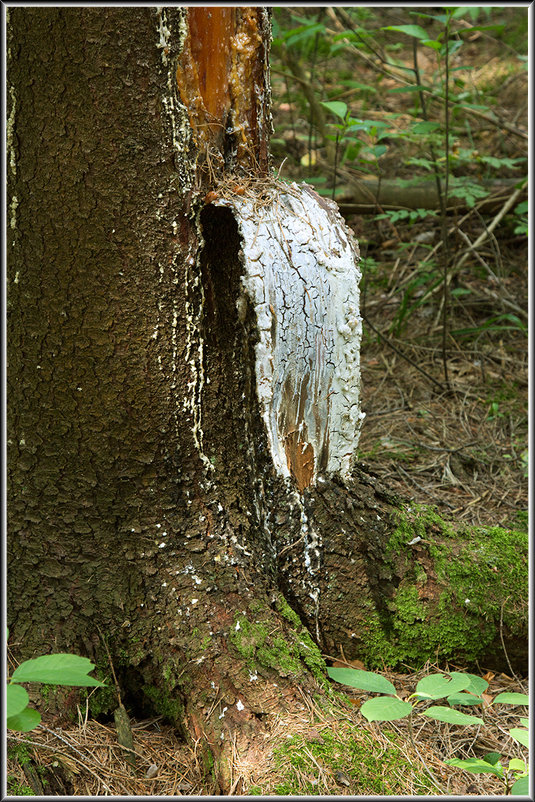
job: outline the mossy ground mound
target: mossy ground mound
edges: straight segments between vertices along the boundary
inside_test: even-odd
[[[440,662],[455,660],[465,665],[476,666],[479,660],[492,661],[494,667],[512,665],[518,670],[527,667],[528,541],[527,531],[500,527],[454,526],[441,518],[433,508],[414,505],[399,512],[398,524],[387,546],[385,558],[393,573],[404,577],[385,604],[384,610],[370,617],[365,643],[368,651],[361,657],[370,669],[403,664],[419,667],[432,658]],[[508,642],[517,644],[509,650],[503,648],[504,638]]]

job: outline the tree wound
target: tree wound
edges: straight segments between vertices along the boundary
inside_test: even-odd
[[[259,336],[255,351],[257,392],[263,415],[274,465],[281,475],[293,478],[300,492],[312,484],[320,473],[349,475],[358,441],[363,414],[360,410],[360,370],[359,355],[362,324],[359,312],[359,289],[358,248],[334,204],[319,197],[309,187],[274,183],[262,187],[263,193],[248,190],[244,195],[220,192],[216,204],[230,207],[234,212],[242,240],[241,257],[244,267],[243,290],[254,306]]]

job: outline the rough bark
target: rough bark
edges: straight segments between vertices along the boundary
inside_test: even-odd
[[[399,505],[362,469],[342,482],[334,476],[299,485],[275,472],[255,379],[255,346],[260,335],[255,315],[241,313],[243,250],[236,210],[205,202],[208,194],[245,176],[265,177],[268,171],[269,89],[267,75],[268,16],[264,8],[197,8],[11,8],[8,23],[8,499],[8,624],[22,656],[61,650],[79,651],[107,666],[102,640],[104,632],[128,703],[163,711],[186,738],[198,739],[215,760],[215,790],[229,790],[228,757],[233,749],[255,751],[271,714],[296,705],[323,682],[317,644],[331,653],[343,646],[347,657],[367,656],[377,664],[397,619],[389,607],[404,582],[414,585],[414,563],[407,566],[394,547],[403,539],[396,521]],[[428,569],[418,588],[435,604],[446,581],[434,567],[435,554],[424,550],[418,559]],[[450,536],[426,518],[428,541],[435,526],[437,542]],[[510,641],[523,629],[511,618]],[[506,595],[496,581],[496,599]],[[489,650],[499,641],[494,628]],[[392,663],[403,656],[393,648]]]

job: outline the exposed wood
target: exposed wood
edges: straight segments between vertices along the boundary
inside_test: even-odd
[[[187,29],[177,67],[176,78],[181,100],[188,112],[191,129],[201,162],[206,161],[212,169],[253,169],[260,174],[266,173],[268,166],[268,142],[270,126],[266,112],[269,101],[269,84],[267,34],[269,24],[266,9],[259,7],[193,7],[189,9],[186,19]]]

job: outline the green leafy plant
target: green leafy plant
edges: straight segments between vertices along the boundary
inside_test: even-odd
[[[334,134],[326,134],[326,138],[335,142],[334,175],[334,182],[332,193],[334,198],[336,187],[336,179],[337,169],[347,162],[364,166],[370,171],[378,171],[377,160],[387,152],[387,146],[379,142],[388,135],[392,135],[389,124],[383,121],[356,118],[351,116],[349,108],[345,102],[333,100],[321,102],[321,106],[339,121],[331,124],[334,130]],[[365,135],[368,143],[359,137],[361,133]]]
[[[27,732],[37,727],[41,719],[40,713],[29,706],[29,694],[21,684],[32,682],[58,685],[86,687],[87,686],[101,687],[106,684],[87,675],[96,667],[89,659],[71,654],[60,653],[42,656],[24,661],[14,671],[8,681],[6,692],[6,706],[7,728],[14,731]]]
[[[523,201],[515,207],[514,211],[517,221],[513,232],[518,235],[528,236],[529,227],[528,222],[528,201]]]
[[[529,795],[529,768],[523,759],[515,758],[510,759],[507,767],[502,765],[499,752],[487,753],[483,758],[456,759],[458,758],[445,759],[445,763],[472,773],[491,773],[500,778],[504,785],[505,794],[524,795]],[[529,747],[529,729],[514,728],[508,733],[512,738],[525,747]],[[521,722],[528,726],[528,719],[521,719]]]
[[[479,121],[522,137],[523,132],[496,116],[495,80],[474,82],[469,76],[473,66],[461,62],[472,41],[492,40],[513,52],[517,60],[524,58],[514,50],[525,45],[527,18],[517,19],[520,26],[513,42],[506,24],[484,7],[445,7],[432,14],[427,8],[408,11],[408,24],[380,25],[381,15],[370,9],[334,7],[328,11],[294,14],[284,9],[275,9],[275,52],[285,46],[295,57],[287,62],[284,74],[289,99],[291,79],[294,75],[294,98],[310,122],[307,152],[300,163],[309,167],[308,181],[316,186],[318,193],[335,197],[348,189],[336,186],[341,178],[350,185],[370,173],[380,180],[394,150],[406,166],[416,168],[410,179],[398,179],[401,200],[391,209],[378,207],[374,220],[388,220],[392,227],[400,224],[431,223],[433,217],[440,222],[440,241],[429,256],[438,255],[434,265],[416,271],[416,281],[402,287],[400,308],[391,330],[398,337],[415,311],[424,303],[439,302],[434,325],[442,318],[442,346],[445,384],[449,383],[446,353],[447,337],[489,335],[495,330],[527,330],[520,319],[493,314],[481,333],[476,327],[461,329],[450,323],[450,310],[462,308],[464,288],[455,288],[452,281],[472,251],[476,262],[481,262],[476,246],[458,257],[455,239],[451,235],[457,225],[460,238],[469,243],[462,226],[466,220],[481,219],[481,211],[495,191],[494,179],[502,179],[505,170],[518,176],[525,173],[526,157],[512,157],[508,150],[485,152],[478,130]],[[370,115],[375,119],[361,119],[385,77],[390,85],[382,92],[406,94],[412,102],[403,116],[383,110]],[[377,87],[357,80],[349,65],[335,77],[332,73],[338,54],[344,53],[344,63],[350,65],[352,52],[358,65],[363,59],[377,74]],[[431,179],[430,191],[438,206],[433,210],[403,204],[403,190],[418,190],[426,176]],[[516,235],[527,236],[527,202],[515,203],[506,207]],[[468,214],[451,226],[451,210],[459,207],[468,209]],[[316,158],[322,145],[327,156],[323,164]],[[520,75],[521,70],[512,64],[511,75]],[[357,98],[358,114],[349,98]],[[312,132],[321,139],[312,145]],[[485,231],[474,245],[485,241]]]
[[[367,700],[359,710],[368,721],[392,721],[409,717],[409,732],[412,741],[412,719],[414,714],[418,713],[434,720],[462,726],[485,725],[484,718],[456,710],[455,707],[483,705],[483,693],[488,689],[488,682],[479,676],[469,673],[454,672],[430,674],[424,677],[417,683],[415,691],[404,700],[398,695],[393,684],[380,674],[351,668],[329,667],[327,671],[332,680],[368,692],[387,694]],[[444,761],[448,764],[476,773],[486,772],[496,774],[504,783],[505,793],[523,794],[528,792],[529,782],[528,770],[524,761],[516,758],[510,760],[507,769],[500,762],[500,754],[492,753],[481,759],[472,758],[465,760],[455,758]],[[529,697],[522,693],[499,693],[490,704],[529,705]],[[528,729],[512,728],[509,733],[512,738],[524,746],[530,746]],[[434,702],[445,698],[448,704],[423,707],[425,703]],[[527,724],[527,719],[521,719],[521,723]]]

